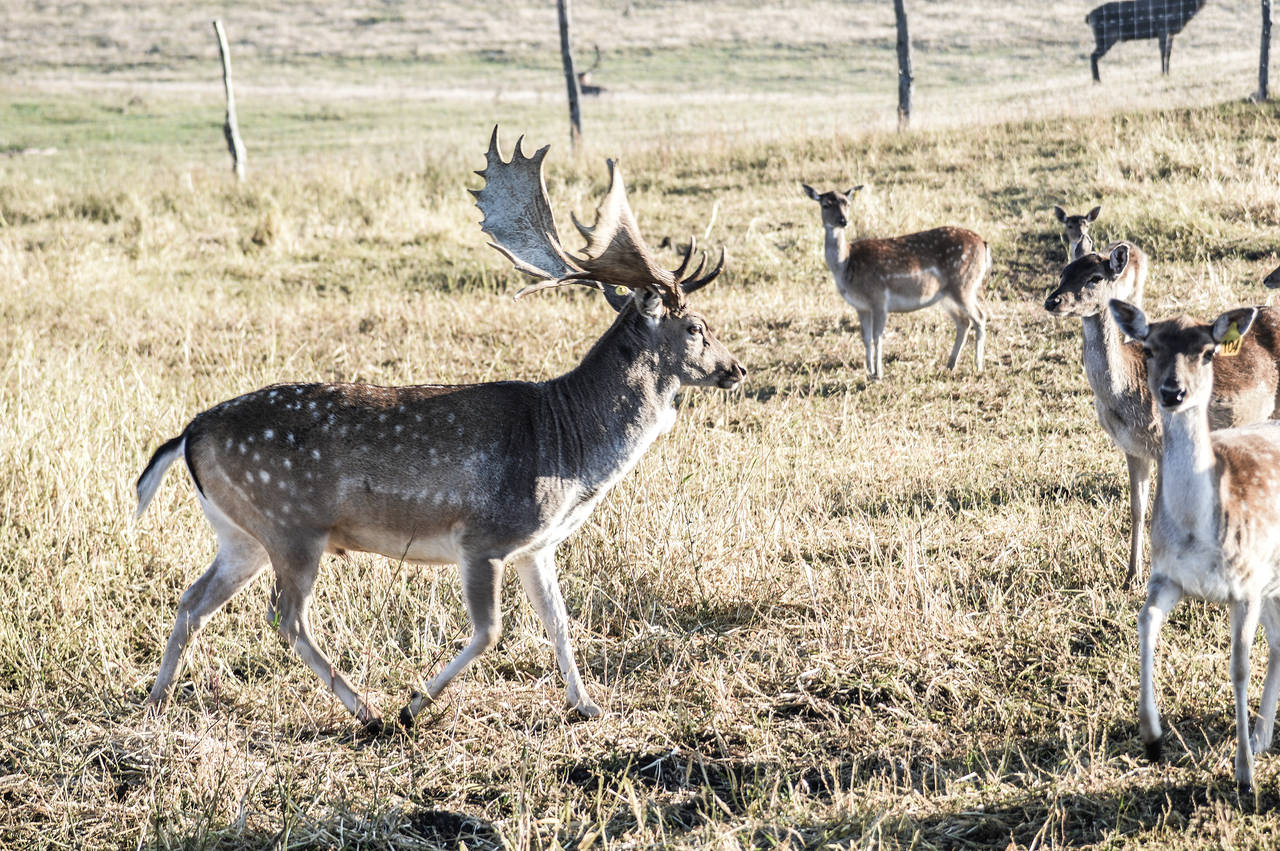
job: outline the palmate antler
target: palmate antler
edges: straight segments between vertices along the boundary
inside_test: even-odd
[[[483,189],[471,190],[484,217],[480,227],[493,240],[490,244],[510,260],[517,270],[539,280],[517,292],[517,297],[547,288],[571,284],[647,290],[661,297],[669,312],[683,309],[686,295],[709,284],[722,271],[725,257],[723,249],[718,263],[708,274],[699,277],[707,259],[703,253],[695,270],[688,270],[696,245],[692,239],[679,267],[673,271],[660,267],[645,244],[627,200],[620,169],[609,159],[610,189],[597,209],[596,224],[589,227],[571,217],[587,243],[584,256],[572,255],[562,247],[548,199],[541,166],[550,145],[538,149],[531,158],[522,152],[523,135],[517,142],[510,162],[504,162],[499,152],[498,129],[495,125],[486,157],[486,169],[476,172],[486,180]]]

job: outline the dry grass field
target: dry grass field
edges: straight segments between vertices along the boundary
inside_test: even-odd
[[[1155,43],[1119,45],[1102,63],[1108,89],[1088,85],[1086,3],[1025,20],[1020,3],[916,2],[920,131],[893,134],[892,17],[885,3],[644,2],[576,3],[582,44],[600,43],[609,95],[586,103],[587,151],[568,151],[550,3],[225,4],[239,82],[250,180],[234,185],[221,139],[221,89],[204,6],[140,3],[15,3],[0,16],[0,600],[0,848],[476,848],[1272,846],[1280,829],[1280,756],[1259,758],[1257,800],[1236,798],[1225,611],[1184,603],[1163,634],[1159,689],[1169,731],[1166,764],[1146,764],[1136,733],[1138,592],[1121,589],[1128,526],[1124,463],[1097,425],[1080,363],[1079,324],[1051,319],[1040,308],[1066,253],[1049,205],[1102,205],[1101,236],[1133,238],[1153,257],[1149,312],[1202,314],[1267,298],[1259,283],[1280,252],[1280,108],[1247,103],[1256,46],[1255,3],[1214,1],[1175,43],[1172,78],[1160,79]],[[368,738],[265,622],[268,575],[230,602],[195,643],[168,713],[149,718],[142,707],[182,590],[209,564],[215,545],[184,472],[171,470],[148,513],[135,523],[133,482],[155,447],[211,404],[277,380],[353,380],[385,384],[551,378],[573,366],[613,317],[589,292],[509,298],[522,281],[485,242],[470,195],[492,124],[552,146],[547,186],[563,227],[604,192],[606,154],[622,156],[641,226],[652,242],[695,234],[730,252],[729,270],[696,301],[751,375],[739,392],[682,391],[678,421],[560,552],[561,580],[588,689],[607,714],[593,723],[568,717],[551,648],[513,575],[504,581],[504,638],[452,685],[428,724]],[[836,296],[822,260],[817,208],[800,193],[800,180],[825,188],[865,182],[853,227],[882,235],[951,222],[982,232],[995,255],[987,372],[944,370],[952,326],[937,310],[890,319],[883,383],[867,383],[854,315]],[[321,645],[391,714],[467,637],[456,571],[363,556],[324,560],[314,616]]]

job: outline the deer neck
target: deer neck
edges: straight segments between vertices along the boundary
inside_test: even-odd
[[[1093,242],[1090,236],[1086,233],[1081,235],[1080,239],[1073,243],[1070,249],[1070,259],[1074,261],[1092,252],[1093,250]]]
[[[1161,411],[1163,438],[1161,454],[1158,515],[1163,517],[1164,528],[1176,530],[1180,538],[1183,534],[1213,541],[1218,508],[1217,490],[1215,484],[1215,458],[1212,447],[1206,406],[1200,405],[1177,413]]]
[[[1127,358],[1120,331],[1108,309],[1083,318],[1083,362],[1087,378],[1096,396],[1102,399],[1114,400],[1124,396],[1141,394],[1145,376],[1135,373],[1132,362]]]
[[[635,464],[659,434],[669,428],[675,419],[674,398],[680,383],[676,376],[664,373],[654,347],[648,321],[632,304],[625,307],[609,330],[602,336],[575,369],[545,385],[547,390],[540,428],[540,459],[547,474],[575,482],[589,492],[602,492]]]
[[[847,271],[849,256],[849,248],[844,229],[831,226],[824,225],[825,234],[824,251],[824,256],[829,269],[838,282],[842,282]]]

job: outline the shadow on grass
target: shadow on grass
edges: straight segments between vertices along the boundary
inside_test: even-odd
[[[1010,482],[985,489],[969,488],[923,489],[861,504],[837,502],[832,516],[863,515],[874,518],[903,516],[918,512],[924,514],[942,511],[957,513],[964,510],[975,511],[1000,509],[1011,504],[1034,503],[1057,506],[1073,503],[1082,503],[1095,507],[1127,504],[1128,491],[1120,476],[1079,475],[1066,483],[1056,481]]]

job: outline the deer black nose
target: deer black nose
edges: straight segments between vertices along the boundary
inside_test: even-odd
[[[1180,387],[1171,387],[1166,385],[1162,385],[1159,390],[1161,405],[1166,408],[1175,408],[1181,404],[1186,396],[1186,392],[1184,388]]]
[[[1060,305],[1061,301],[1061,296],[1055,294],[1049,296],[1044,303],[1045,310],[1051,312],[1056,311]]]

